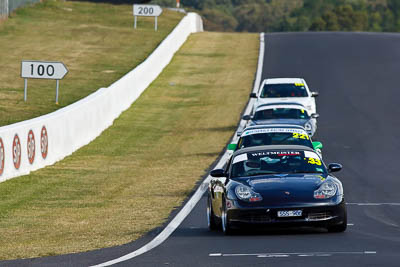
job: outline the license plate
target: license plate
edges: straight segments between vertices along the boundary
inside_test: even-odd
[[[280,217],[297,217],[302,216],[302,210],[286,210],[284,211],[278,211],[277,216]]]

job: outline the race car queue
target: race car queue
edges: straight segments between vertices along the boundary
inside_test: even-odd
[[[310,91],[304,79],[300,78],[275,78],[263,80],[257,93],[250,94],[251,98],[256,98],[251,114],[242,117],[247,122],[245,128],[237,133],[237,141],[228,145],[228,150],[232,153],[224,168],[212,170],[210,174],[212,178],[208,188],[207,207],[207,215],[208,225],[210,230],[222,229],[225,234],[229,234],[248,225],[264,227],[278,226],[282,227],[296,227],[300,226],[325,228],[330,232],[342,232],[346,230],[347,224],[347,215],[342,182],[331,173],[342,170],[342,166],[336,162],[325,165],[322,159],[322,143],[311,139],[317,130],[317,118],[315,98],[319,93]]]

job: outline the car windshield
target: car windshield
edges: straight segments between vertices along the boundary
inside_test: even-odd
[[[261,175],[276,174],[305,173],[326,173],[326,169],[320,158],[315,152],[296,150],[281,150],[267,151],[258,151],[240,154],[234,157],[232,163],[230,174],[230,178],[236,178]]]
[[[281,119],[308,119],[310,118],[306,111],[304,109],[284,108],[274,108],[272,109],[267,109],[256,111],[255,115],[254,116],[254,120],[262,120]]]
[[[241,149],[243,148],[256,146],[267,145],[301,145],[313,148],[312,142],[306,132],[302,133],[300,132],[280,132],[260,133],[248,135],[245,135],[240,138],[238,142],[237,149]]]
[[[302,83],[290,83],[286,84],[265,84],[261,93],[260,97],[263,98],[271,98],[290,97],[306,97],[308,96],[306,88],[304,84]]]

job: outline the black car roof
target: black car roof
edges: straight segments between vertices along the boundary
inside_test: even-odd
[[[233,153],[233,156],[237,156],[235,155],[246,153],[265,150],[299,150],[316,152],[311,148],[306,146],[298,145],[265,145],[263,146],[256,146],[252,147],[244,148],[238,150]]]

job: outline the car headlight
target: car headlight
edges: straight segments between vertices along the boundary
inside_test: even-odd
[[[337,189],[337,185],[333,182],[329,181],[322,183],[321,185],[318,189],[314,191],[314,198],[319,199],[325,199],[333,197],[336,193],[338,188]]]
[[[311,131],[312,130],[312,126],[310,122],[307,122],[307,124],[306,122],[304,126],[306,131]]]
[[[242,185],[238,185],[235,189],[236,196],[241,200],[249,202],[252,202],[261,201],[262,199],[261,195],[255,192],[250,188],[246,186]]]

